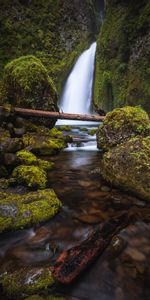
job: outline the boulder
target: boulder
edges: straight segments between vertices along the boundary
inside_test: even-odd
[[[105,119],[103,123],[99,128],[97,132],[97,145],[99,149],[104,149],[102,150],[106,151],[115,146],[121,143],[126,141],[132,137],[139,135],[145,136],[150,135],[150,123],[149,118],[147,114],[141,107],[137,106],[138,107],[132,107],[128,106],[121,108],[115,109],[111,112],[107,114]]]
[[[131,192],[140,198],[145,200],[150,201],[150,136],[146,137],[138,136],[137,137],[133,137],[127,141],[113,148],[104,154],[103,158],[100,164],[101,166],[101,173],[104,179],[111,184],[122,189],[127,192]]]
[[[28,56],[23,56],[14,60],[10,62],[5,66],[3,80],[3,89],[5,92],[4,98],[10,103],[15,106],[26,108],[39,109],[53,111],[58,111],[57,102],[58,99],[56,90],[53,82],[51,78],[50,78],[46,69],[40,60],[34,56],[30,55],[26,55]],[[41,118],[37,120],[35,117],[35,121],[43,123],[52,127],[55,123],[56,120],[45,120]]]
[[[47,189],[41,191],[31,192],[23,195],[0,192],[0,232],[11,230],[15,230],[20,229],[26,227],[30,227],[37,223],[46,221],[53,217],[58,211],[61,205],[61,203],[52,189]]]
[[[37,188],[44,189],[46,186],[47,180],[46,173],[43,169],[36,166],[30,165],[32,166],[23,165],[19,165],[13,170],[12,177],[17,180],[15,181],[19,184],[23,184],[29,187],[30,188]]]

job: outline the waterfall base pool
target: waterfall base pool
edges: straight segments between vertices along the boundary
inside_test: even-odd
[[[71,134],[75,137],[73,143],[64,151],[57,156],[51,157],[55,164],[55,169],[48,174],[48,178],[49,186],[53,188],[62,202],[63,206],[60,212],[55,218],[48,222],[34,228],[17,232],[4,234],[0,241],[0,258],[1,266],[7,266],[13,262],[15,268],[19,266],[46,266],[51,265],[62,251],[71,247],[86,239],[86,238],[96,225],[114,216],[126,211],[133,217],[130,225],[115,236],[109,246],[99,258],[83,273],[79,277],[74,283],[68,286],[58,285],[53,293],[75,297],[75,299],[86,300],[148,300],[150,296],[149,278],[150,274],[150,206],[144,202],[134,197],[124,194],[113,188],[108,187],[105,182],[101,179],[99,172],[99,163],[101,152],[96,149],[95,137],[89,136],[88,132],[82,128],[72,128]],[[1,299],[6,300],[6,297],[1,296]]]

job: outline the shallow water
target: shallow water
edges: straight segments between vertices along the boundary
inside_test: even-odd
[[[63,249],[67,249],[77,244],[85,239],[95,226],[113,216],[115,216],[127,210],[131,216],[131,224],[116,236],[102,256],[97,259],[74,283],[69,286],[58,286],[56,292],[66,295],[85,300],[145,300],[150,299],[150,290],[148,281],[150,273],[150,208],[142,201],[136,198],[120,192],[115,189],[109,188],[99,175],[99,160],[102,153],[96,149],[95,135],[94,137],[89,136],[87,131],[82,131],[82,128],[74,128],[71,132],[74,138],[74,142],[60,154],[51,158],[56,164],[53,171],[49,172],[48,177],[49,186],[53,188],[62,202],[63,206],[59,214],[52,220],[38,227],[13,233],[4,234],[0,239],[0,262],[7,265],[12,261],[17,265],[48,265],[52,264]]]

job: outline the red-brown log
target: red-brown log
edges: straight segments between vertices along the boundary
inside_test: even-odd
[[[17,114],[21,116],[27,116],[38,117],[53,118],[60,119],[73,120],[88,121],[97,122],[101,122],[106,118],[103,116],[96,115],[80,114],[74,114],[59,112],[55,112],[39,110],[35,110],[22,108],[15,107],[14,109]]]
[[[54,266],[50,268],[55,279],[59,282],[65,284],[70,284],[87,266],[91,264],[98,255],[102,254],[105,249],[109,244],[113,236],[117,233],[122,229],[127,226],[129,221],[128,219],[128,215],[125,213],[118,217],[119,218],[112,219],[98,226],[96,230],[93,232],[91,234],[86,240],[82,242],[78,245],[67,250],[64,250],[57,260]]]

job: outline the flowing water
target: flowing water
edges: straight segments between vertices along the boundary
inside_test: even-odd
[[[62,111],[66,113],[83,114],[89,114],[91,111],[91,103],[92,93],[93,79],[94,67],[96,48],[96,42],[94,42],[90,47],[90,48],[86,50],[81,54],[71,72],[65,84],[61,99],[60,100],[60,107]],[[82,123],[78,121],[60,121],[56,124],[80,124]]]

